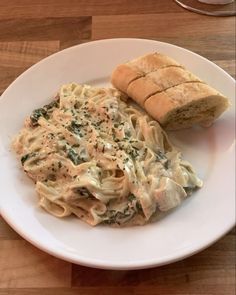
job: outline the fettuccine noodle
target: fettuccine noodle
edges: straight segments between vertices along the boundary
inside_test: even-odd
[[[118,225],[125,225],[144,224],[161,211],[167,211],[177,206],[196,188],[202,186],[202,182],[195,174],[189,163],[181,159],[181,154],[169,141],[166,134],[157,122],[153,120],[136,106],[124,101],[121,93],[114,89],[108,88],[96,88],[86,85],[72,83],[61,87],[60,92],[50,104],[36,110],[26,119],[24,127],[13,141],[13,148],[20,157],[24,170],[35,182],[40,206],[50,213],[58,217],[63,217],[73,214],[91,225],[102,223]]]

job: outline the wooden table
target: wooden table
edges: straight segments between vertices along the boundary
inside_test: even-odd
[[[120,37],[131,37],[148,38],[163,41],[182,46],[200,54],[211,60],[235,77],[235,17],[217,18],[200,15],[189,12],[176,5],[173,1],[143,0],[130,1],[120,0],[85,0],[0,0],[0,92],[4,91],[9,84],[23,71],[41,59],[61,49],[84,42],[97,39]],[[7,225],[0,216],[0,295],[11,294],[23,295],[34,294],[57,295],[128,294],[146,295],[193,294],[218,294],[227,295],[234,294],[235,288],[235,229],[230,232],[212,246],[202,252],[182,261],[169,265],[151,269],[135,271],[110,271],[92,269],[65,262],[42,252],[24,240]]]

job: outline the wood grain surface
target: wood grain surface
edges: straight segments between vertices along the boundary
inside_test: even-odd
[[[51,54],[69,46],[97,39],[121,37],[129,37],[148,38],[171,43],[184,47],[200,54],[211,60],[227,71],[231,75],[235,78],[235,17],[229,17],[219,18],[200,15],[188,12],[177,5],[173,1],[143,0],[130,1],[120,0],[85,0],[0,0],[0,94],[4,91],[7,87],[18,75],[41,59]],[[122,294],[145,295],[194,294],[231,295],[235,294],[235,228],[209,248],[187,259],[169,265],[145,270],[129,271],[114,271],[93,269],[71,264],[53,257],[39,250],[23,239],[8,226],[0,216],[0,295],[43,295],[63,295]]]

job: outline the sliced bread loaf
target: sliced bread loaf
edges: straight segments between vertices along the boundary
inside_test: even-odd
[[[228,108],[229,104],[227,99],[214,89],[206,84],[197,82],[191,83],[184,83],[170,88],[165,91],[161,92],[149,97],[145,102],[144,106],[147,112],[167,129],[172,130],[191,127],[193,125],[198,123],[202,125],[210,125],[223,112]]]
[[[209,125],[225,111],[230,105],[229,100],[223,95],[216,90],[205,83],[174,60],[169,57],[159,53],[151,53],[133,60],[125,64],[119,66],[112,72],[111,82],[115,87],[124,92],[146,110],[147,112],[167,129],[177,129],[190,127],[196,124],[205,125]]]

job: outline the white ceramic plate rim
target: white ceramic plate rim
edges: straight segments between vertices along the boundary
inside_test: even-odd
[[[112,269],[134,269],[151,267],[165,264],[179,260],[194,254],[206,248],[227,233],[235,224],[235,217],[231,216],[222,228],[217,232],[204,238],[203,240],[196,245],[192,245],[192,247],[187,247],[181,251],[173,253],[173,255],[159,257],[158,259],[142,260],[138,260],[130,262],[121,262],[121,263],[110,261],[112,262],[96,259],[88,259],[73,253],[61,252],[61,248],[55,248],[54,245],[45,245],[45,243],[39,239],[33,239],[24,231],[24,227],[20,224],[16,224],[7,211],[5,211],[3,206],[1,206],[1,213],[3,217],[9,224],[13,228],[23,237],[38,248],[55,256],[74,263],[78,263],[82,265],[101,268]],[[42,60],[27,70],[16,79],[6,90],[3,94],[1,100],[5,99],[4,98],[14,85],[15,82],[20,80],[24,76],[29,74],[32,69],[39,66],[43,63],[47,63],[47,61],[65,52],[69,54],[71,50],[73,50],[79,47],[93,46],[99,43],[114,42],[136,41],[141,42],[155,42],[161,44],[166,44],[171,47],[180,49],[180,47],[174,45],[152,40],[123,38],[119,38],[117,39],[110,39],[95,41],[78,45],[72,47],[56,53]],[[181,49],[194,55],[215,67],[216,70],[224,73],[231,82],[235,82],[233,78],[219,67],[203,57],[185,49],[181,48]]]

